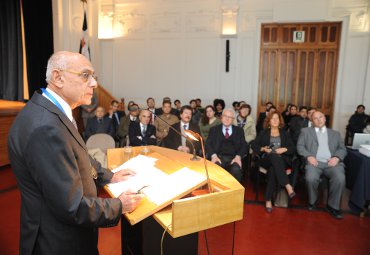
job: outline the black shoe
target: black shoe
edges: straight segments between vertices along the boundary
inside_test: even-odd
[[[315,204],[308,204],[308,209],[309,211],[313,211],[317,209]]]
[[[296,193],[294,191],[288,195],[289,197],[289,199],[293,199],[296,195]]]
[[[265,207],[267,213],[272,213],[272,207]]]
[[[344,218],[343,217],[340,211],[330,207],[331,206],[327,206],[327,209],[330,215],[336,219],[340,220]]]

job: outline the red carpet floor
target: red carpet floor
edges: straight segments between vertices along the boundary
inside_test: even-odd
[[[370,217],[361,218],[348,212],[345,207],[344,219],[340,221],[334,219],[322,209],[311,212],[305,209],[306,198],[304,192],[298,189],[298,196],[293,201],[293,208],[286,209],[282,208],[274,208],[271,214],[266,213],[262,203],[253,203],[254,194],[250,184],[248,182],[245,196],[248,201],[244,207],[244,219],[235,223],[235,231],[234,254],[232,250],[233,224],[229,224],[199,233],[199,243],[198,254],[203,255],[210,254],[215,255],[274,254],[299,254],[303,255],[307,254],[366,255],[370,254]],[[1,206],[0,221],[0,254],[5,255],[18,254],[20,205],[20,194],[16,186],[15,180],[10,167],[1,167],[0,172],[0,202]],[[101,229],[99,239],[99,250],[102,255],[111,255],[120,254],[121,250],[120,239],[120,226],[112,228]],[[206,232],[208,243],[208,254],[204,237]]]

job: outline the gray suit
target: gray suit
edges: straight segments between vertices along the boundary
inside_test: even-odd
[[[340,159],[340,162],[334,167],[329,167],[327,163],[319,162],[318,166],[312,166],[307,162],[305,169],[306,169],[305,175],[309,196],[309,203],[314,204],[317,200],[317,193],[320,177],[323,174],[330,179],[329,190],[328,205],[336,210],[340,210],[340,199],[345,186],[344,164],[342,163],[347,153],[343,140],[342,140],[339,132],[327,128],[328,144],[331,157],[336,157]],[[297,152],[306,159],[310,156],[316,157],[319,145],[317,135],[314,127],[302,128],[297,144]]]
[[[84,141],[72,123],[62,111],[42,95],[36,92],[32,98],[18,115],[11,128],[8,139],[9,157],[21,194],[21,223],[20,254],[97,254],[98,227],[105,227],[117,225],[121,216],[122,206],[119,199],[106,199],[97,197],[97,189],[94,178],[101,184],[106,183],[112,176],[105,172],[96,165],[92,168],[86,149]]]

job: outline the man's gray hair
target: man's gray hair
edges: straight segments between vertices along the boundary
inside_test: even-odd
[[[68,59],[66,54],[63,53],[65,52],[56,52],[50,57],[47,64],[46,77],[46,81],[48,84],[51,80],[52,76],[52,71],[56,69],[63,70],[67,68],[67,61]]]
[[[232,109],[230,108],[226,108],[222,111],[222,116],[225,112],[229,112],[233,114],[236,112]]]

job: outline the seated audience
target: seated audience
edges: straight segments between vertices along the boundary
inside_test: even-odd
[[[235,112],[235,116],[237,116],[239,113],[239,108],[241,104],[239,103],[241,102],[235,101],[232,103],[233,108]]]
[[[200,131],[204,141],[206,141],[208,137],[210,128],[215,126],[221,124],[221,123],[220,119],[216,118],[215,115],[215,111],[213,106],[212,105],[208,105],[207,107],[206,105],[205,111],[199,123]]]
[[[213,101],[213,105],[215,109],[215,115],[217,118],[221,118],[222,114],[223,111],[225,107],[225,103],[223,99],[216,99]]]
[[[165,101],[170,103],[170,107],[171,107],[170,113],[178,117],[179,119],[179,112],[176,108],[172,108],[172,103],[170,98],[168,97],[164,97],[162,102],[162,106],[164,101],[165,103]],[[159,116],[163,114],[163,109],[161,108],[157,108],[155,112],[156,115]]]
[[[267,102],[265,105],[265,112],[260,112],[259,115],[257,122],[256,128],[257,132],[258,135],[260,131],[263,130],[264,122],[267,116],[270,109],[273,105],[272,102]]]
[[[114,126],[115,130],[119,130],[118,129],[120,123],[120,119],[124,116],[126,115],[124,111],[118,111],[119,102],[117,100],[113,100],[110,105],[109,112],[105,115],[111,119]]]
[[[169,132],[167,136],[163,141],[164,143],[164,147],[188,153],[193,153],[193,148],[189,141],[185,137],[181,136],[173,130],[169,128]],[[189,105],[185,105],[181,107],[180,114],[180,122],[174,124],[171,126],[180,133],[185,135],[184,130],[190,130],[199,134],[200,132],[198,125],[191,122],[192,113],[192,109]],[[198,142],[193,142],[197,154],[199,150],[200,146]]]
[[[175,108],[176,108],[178,112],[180,112],[182,105],[181,106],[181,101],[178,99],[177,98],[174,102]]]
[[[203,113],[204,111],[204,110],[201,104],[202,102],[200,98],[195,99],[196,101],[196,108],[199,112]]]
[[[103,107],[100,106],[99,105],[95,111],[95,116],[87,120],[87,124],[85,130],[85,140],[86,140],[91,136],[95,134],[102,133],[104,133],[110,135],[114,138],[115,134],[115,129],[113,125],[112,120],[106,116],[103,115],[105,115],[105,111]]]
[[[130,146],[137,146],[156,145],[157,140],[156,137],[156,130],[154,126],[150,124],[151,115],[152,115],[150,111],[148,110],[141,110],[139,114],[139,121],[141,122],[134,122],[129,125],[129,138]]]
[[[138,119],[137,119],[139,112],[139,108],[137,104],[133,103],[132,105],[128,107],[129,113],[129,114],[121,118],[119,127],[117,131],[117,135],[119,138],[121,142],[121,145],[129,145],[127,144],[123,144],[126,143],[126,139],[128,136],[129,128],[130,124],[134,122],[138,122]]]
[[[164,138],[168,135],[169,129],[169,125],[167,124],[172,125],[179,122],[179,121],[178,117],[173,114],[171,114],[171,102],[169,101],[163,101],[162,106],[162,110],[163,114],[156,118],[154,125],[156,129],[156,134],[158,145],[159,143],[160,145]]]
[[[212,162],[219,165],[229,172],[236,179],[240,182],[242,181],[242,159],[246,153],[247,149],[247,144],[244,138],[244,134],[243,129],[237,126],[232,125],[234,118],[234,110],[230,109],[224,109],[222,115],[221,120],[222,124],[215,126],[210,129],[208,138],[206,142],[206,152],[208,156]]]
[[[292,119],[299,116],[297,113],[297,106],[293,104],[290,107],[289,116],[288,114],[284,120],[285,124],[285,129],[288,130],[289,130],[290,126],[289,126]]]
[[[285,124],[288,123],[289,123],[289,119],[288,119],[290,116],[290,111],[292,104],[290,103],[288,103],[285,109],[281,114],[283,118]]]
[[[346,145],[352,145],[352,139],[355,133],[363,133],[363,130],[366,126],[366,122],[368,117],[369,116],[365,114],[365,106],[363,105],[358,105],[356,110],[354,114],[350,117],[348,124],[346,128],[347,132],[346,137]]]
[[[156,116],[156,115],[160,115],[158,113],[158,109],[155,108],[155,102],[154,98],[150,97],[146,100],[148,108],[147,109],[152,113],[151,116],[150,124],[152,124],[153,126]]]
[[[289,132],[293,141],[294,144],[296,144],[298,140],[299,135],[302,128],[307,127],[309,121],[307,117],[307,107],[303,106],[301,107],[300,108],[299,115],[291,119],[289,126]]]
[[[285,188],[290,198],[294,198],[295,194],[292,186],[289,182],[288,176],[286,173],[286,169],[292,165],[292,159],[296,150],[288,132],[283,129],[284,124],[282,116],[277,112],[269,114],[266,118],[266,122],[267,126],[260,133],[252,144],[252,148],[254,152],[260,155],[260,165],[268,171],[267,176],[267,184],[265,194],[265,203],[266,211],[270,213],[272,212],[272,199],[277,185]]]
[[[250,114],[251,112],[251,106],[248,104],[242,104],[239,109],[239,113],[235,120],[233,124],[240,127],[244,129],[244,135],[246,142],[250,143],[251,141],[255,139],[257,134],[256,129],[255,121],[254,120]]]
[[[192,115],[191,122],[197,125],[198,125],[199,122],[201,118],[202,114],[197,108],[196,100],[195,99],[191,99],[189,103],[192,109]]]
[[[298,139],[297,148],[298,153],[306,159],[305,174],[306,183],[308,188],[308,192],[309,202],[308,209],[312,211],[316,207],[318,188],[321,175],[325,175],[330,181],[328,196],[328,202],[327,209],[332,216],[337,219],[342,219],[340,208],[341,197],[345,186],[345,179],[344,164],[342,163],[347,153],[345,146],[339,132],[330,129],[325,126],[326,122],[325,115],[321,112],[317,111],[314,112],[312,117],[314,126],[309,128],[303,128]]]

